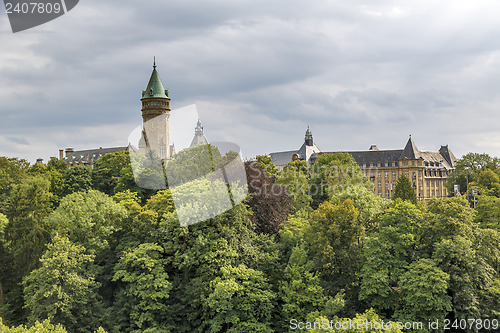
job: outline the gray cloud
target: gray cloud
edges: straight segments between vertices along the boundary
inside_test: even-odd
[[[38,157],[55,156],[59,147],[72,146],[78,149],[126,144],[128,132],[140,123],[140,94],[150,75],[153,54],[157,56],[159,71],[165,86],[171,91],[173,108],[197,103],[209,138],[237,141],[248,156],[299,147],[307,125],[311,126],[316,141],[323,150],[366,149],[372,142],[387,148],[401,148],[411,133],[419,147],[434,150],[447,143],[458,156],[473,150],[500,156],[498,80],[500,76],[500,25],[495,15],[500,6],[496,1],[443,1],[437,2],[351,1],[238,1],[221,0],[168,3],[159,0],[137,1],[106,1],[86,0],[59,19],[28,31],[12,34],[6,19],[0,23],[0,140],[0,155],[22,156],[33,162]],[[30,145],[20,150],[12,138],[24,138]]]

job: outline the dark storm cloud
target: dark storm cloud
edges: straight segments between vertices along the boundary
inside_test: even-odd
[[[433,149],[448,142],[458,155],[471,151],[484,151],[500,156],[497,107],[500,102],[497,91],[500,74],[500,25],[495,15],[500,5],[493,1],[468,2],[464,1],[327,1],[210,1],[166,2],[158,0],[138,1],[106,1],[86,0],[59,19],[37,28],[16,34],[9,33],[10,27],[4,19],[0,20],[0,154],[20,154],[33,160],[40,154],[43,158],[66,146],[85,148],[126,144],[127,133],[140,123],[140,94],[151,74],[152,56],[157,56],[158,69],[166,88],[170,90],[173,108],[196,103],[210,138],[238,141],[249,156],[274,150],[292,149],[301,144],[305,128],[310,125],[318,145],[325,150],[364,149],[374,142],[385,148],[401,148],[411,133],[420,147]],[[20,149],[10,138],[25,138],[31,145]]]

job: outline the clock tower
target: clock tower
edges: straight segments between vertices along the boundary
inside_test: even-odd
[[[168,90],[165,90],[162,83],[156,68],[156,62],[154,59],[153,70],[150,79],[146,88],[142,93],[142,109],[143,127],[141,139],[139,145],[140,152],[144,153],[152,151],[165,162],[171,158],[173,150],[170,146],[169,135],[170,100]]]

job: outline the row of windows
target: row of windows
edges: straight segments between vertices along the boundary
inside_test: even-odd
[[[372,163],[368,164],[364,163],[362,164],[362,168],[364,168],[371,167],[369,168],[378,167],[383,167],[381,166],[387,167],[391,166],[394,167],[398,166],[398,163],[396,162],[387,162],[381,163],[383,162],[379,162],[377,163]]]
[[[159,101],[150,101],[148,102],[143,102],[143,106],[163,106],[168,105],[167,102]]]
[[[439,190],[427,190],[427,198],[434,197],[441,197],[439,196],[445,197],[448,195],[447,194],[446,190],[442,190],[442,192]],[[390,198],[393,191],[387,190],[385,190],[385,193],[382,190],[378,190],[378,195],[379,197],[383,197],[382,194],[384,193],[385,195],[385,198]],[[419,195],[420,198],[422,198],[422,192],[420,192]]]

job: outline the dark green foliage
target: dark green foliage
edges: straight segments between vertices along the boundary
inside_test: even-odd
[[[77,192],[90,190],[92,187],[92,172],[89,166],[77,166],[66,170],[62,177],[63,179],[63,196],[73,193]]]
[[[105,155],[97,160],[92,171],[92,184],[94,188],[109,195],[113,195],[115,193],[115,189],[120,179],[122,169],[130,164],[130,157],[128,151],[119,151],[121,152],[110,153]]]
[[[425,204],[399,198],[391,201],[373,196],[372,186],[362,175],[351,156],[345,153],[321,155],[312,167],[299,160],[290,163],[277,173],[269,157],[259,157],[257,163],[246,163],[249,186],[248,200],[204,221],[181,227],[182,214],[201,216],[205,206],[224,207],[214,195],[199,196],[217,185],[207,179],[192,179],[211,172],[238,156],[231,152],[222,157],[215,148],[211,151],[199,147],[177,155],[170,167],[176,181],[189,182],[171,189],[139,188],[136,179],[149,187],[165,181],[161,163],[153,166],[145,155],[135,155],[130,163],[126,153],[111,154],[97,163],[93,171],[83,167],[67,168],[64,162],[53,159],[46,165],[30,165],[23,160],[0,158],[0,332],[106,332],[199,332],[293,332],[289,325],[292,318],[312,322],[324,319],[347,323],[351,320],[392,321],[422,321],[425,325],[428,319],[497,318],[500,314],[500,247],[498,185],[498,161],[486,155],[467,155],[457,167],[459,173],[470,172],[470,187],[479,190],[477,210],[463,197],[431,200]],[[178,207],[173,207],[179,196],[187,200]],[[324,187],[322,193],[310,191],[316,185]],[[139,173],[134,177],[132,166],[139,167]],[[372,332],[380,330],[348,330],[354,332]],[[102,190],[89,189],[91,176],[93,186]],[[192,168],[186,177],[183,167]]]
[[[393,199],[395,199],[399,198],[403,200],[406,200],[412,203],[416,204],[417,202],[417,197],[416,192],[407,176],[401,175],[398,179],[396,185],[393,197]]]

